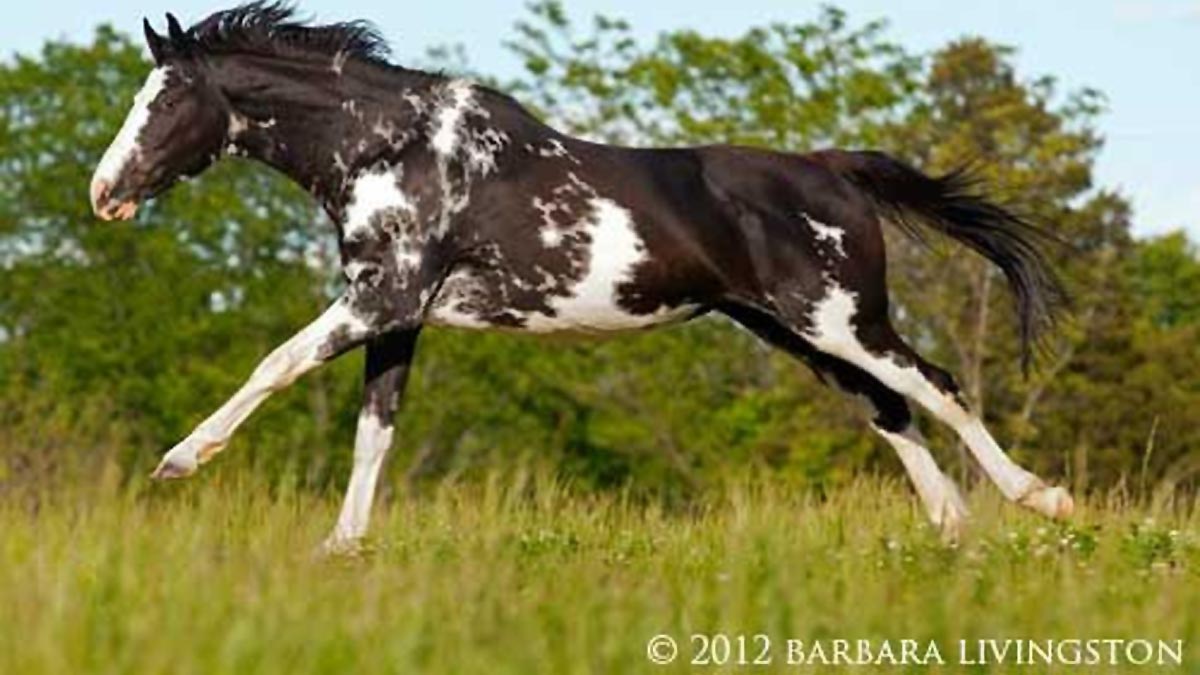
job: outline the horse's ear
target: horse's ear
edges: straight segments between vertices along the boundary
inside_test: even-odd
[[[168,37],[173,47],[180,52],[187,52],[188,37],[173,14],[167,13],[166,15],[168,27]]]
[[[165,47],[163,37],[154,31],[148,19],[144,19],[143,24],[144,34],[147,45],[154,60],[156,65],[161,65],[165,52]]]

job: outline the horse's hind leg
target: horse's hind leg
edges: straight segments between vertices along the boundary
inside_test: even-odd
[[[1062,487],[1048,487],[1040,478],[1016,464],[1002,450],[977,416],[969,410],[951,376],[923,359],[897,335],[887,318],[885,307],[876,306],[874,311],[859,311],[858,294],[841,286],[835,279],[829,278],[820,299],[807,304],[806,310],[792,313],[804,336],[812,345],[823,352],[849,362],[869,373],[889,388],[914,400],[956,431],[990,478],[1009,499],[1051,517],[1067,517],[1073,510],[1073,500]]]
[[[785,351],[809,365],[824,382],[864,403],[870,415],[870,426],[893,447],[905,468],[931,520],[948,539],[957,539],[968,513],[956,486],[938,467],[915,423],[905,399],[856,366],[818,351],[798,335],[767,314],[741,307],[728,307],[725,313],[753,332],[766,342]]]
[[[969,513],[954,482],[944,474],[931,454],[904,398],[881,383],[875,377],[848,363],[823,355],[814,361],[814,368],[826,374],[837,389],[857,397],[865,403],[871,416],[871,427],[892,446],[905,468],[932,521],[947,539],[956,540]]]

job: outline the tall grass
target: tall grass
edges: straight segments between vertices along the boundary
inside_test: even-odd
[[[688,511],[675,511],[615,495],[580,494],[550,479],[496,479],[468,484],[446,484],[420,496],[398,499],[378,511],[370,549],[357,559],[321,560],[312,553],[334,519],[337,501],[259,485],[247,474],[209,471],[184,484],[70,491],[0,502],[0,673],[490,673],[798,672],[782,663],[782,641],[842,638],[938,640],[950,660],[957,639],[1131,637],[1186,640],[1189,667],[1197,668],[1193,643],[1200,637],[1199,524],[1193,508],[1086,503],[1072,526],[1056,526],[1000,503],[990,494],[974,495],[971,536],[955,549],[940,544],[902,484],[869,479],[821,499],[783,491],[766,481],[731,488]],[[776,646],[772,666],[694,666],[687,664],[692,633],[767,634]],[[682,654],[671,667],[647,662],[646,641],[663,632],[678,639]]]

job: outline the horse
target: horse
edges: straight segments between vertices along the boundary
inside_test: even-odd
[[[185,30],[170,13],[165,36],[142,21],[153,68],[90,181],[91,208],[100,220],[131,219],[140,205],[227,156],[252,157],[307,189],[336,225],[345,289],[321,315],[265,357],[238,391],[163,457],[152,476],[159,479],[186,477],[224,448],[236,430],[264,400],[316,367],[358,347],[365,348],[364,386],[347,492],[325,550],[351,551],[367,533],[373,495],[423,325],[536,333],[614,334],[721,314],[809,367],[827,384],[866,405],[871,428],[895,449],[932,523],[952,539],[969,516],[956,485],[939,469],[915,423],[909,400],[951,427],[1006,498],[1051,518],[1066,518],[1074,510],[1071,496],[1012,461],[968,405],[950,373],[923,359],[889,322],[883,222],[919,236],[921,228],[944,234],[998,265],[1014,293],[1025,362],[1038,335],[1052,323],[1066,296],[1043,251],[1052,234],[988,199],[962,170],[934,177],[882,152],[831,149],[802,154],[727,145],[651,149],[593,143],[558,132],[502,92],[467,80],[393,65],[378,30],[363,20],[320,25],[298,19],[289,5],[255,2],[214,13]]]

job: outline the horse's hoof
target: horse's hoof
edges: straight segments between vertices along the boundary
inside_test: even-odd
[[[167,458],[164,459],[152,474],[152,479],[159,480],[167,480],[184,478],[194,473],[197,469],[197,465],[194,461],[190,463],[184,461]]]
[[[956,546],[961,540],[966,527],[966,519],[957,515],[950,517],[943,517],[942,521],[937,524],[939,530],[941,541],[948,546]]]
[[[959,542],[966,528],[969,513],[956,487],[947,479],[947,490],[943,503],[933,519],[935,525],[939,528],[942,540],[947,544],[953,545]]]
[[[1048,517],[1056,519],[1068,519],[1074,512],[1074,502],[1067,490],[1059,486],[1052,487],[1039,487],[1021,498],[1020,503]]]
[[[316,553],[318,558],[322,559],[355,558],[363,556],[367,551],[364,541],[361,537],[347,537],[329,536],[321,545]]]

